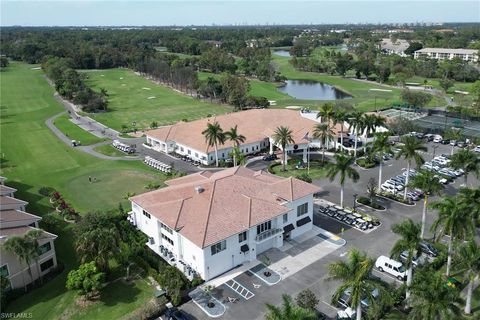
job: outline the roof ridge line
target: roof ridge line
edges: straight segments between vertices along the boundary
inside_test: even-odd
[[[181,204],[179,210],[179,211],[175,224],[175,229],[179,228],[178,227],[178,223],[180,219],[181,213],[182,215],[182,211],[184,204],[184,203],[186,199],[184,198],[185,199],[181,199]]]
[[[216,185],[216,180],[214,180],[213,183],[212,189],[209,201],[209,204],[207,218],[205,225],[204,233],[202,243],[202,248],[204,247],[207,233],[208,225],[211,213],[212,203]]]

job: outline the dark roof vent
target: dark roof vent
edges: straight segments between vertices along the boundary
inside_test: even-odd
[[[195,189],[195,191],[199,194],[203,192],[204,192],[205,189],[204,188],[200,186],[196,186]]]

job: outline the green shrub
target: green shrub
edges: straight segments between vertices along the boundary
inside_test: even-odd
[[[382,206],[376,203],[375,202],[371,203],[370,199],[366,197],[360,197],[356,200],[360,203],[371,207],[378,210],[383,210],[386,209]]]
[[[191,282],[191,286],[194,287],[196,287],[203,283],[204,281],[203,279],[199,277],[195,277]]]
[[[308,183],[312,183],[312,178],[305,172],[306,173],[302,173],[296,176],[297,179],[304,181]]]
[[[56,190],[52,187],[40,187],[38,193],[41,195],[46,197],[50,197]]]
[[[374,162],[368,161],[368,160],[364,158],[361,158],[356,161],[357,165],[361,166],[362,168],[369,169],[375,167],[376,163]]]

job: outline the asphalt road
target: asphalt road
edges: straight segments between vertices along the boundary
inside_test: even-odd
[[[369,256],[375,259],[380,255],[388,255],[398,236],[391,232],[391,226],[408,218],[421,222],[423,201],[418,201],[415,206],[407,206],[387,200],[379,200],[388,210],[375,212],[363,206],[356,206],[360,210],[380,218],[382,224],[373,232],[366,234],[354,229],[350,229],[330,218],[316,213],[313,222],[320,227],[337,234],[348,241],[346,245],[324,257],[279,283],[271,287],[262,286],[256,293],[255,297],[247,301],[242,300],[233,304],[228,304],[226,313],[218,319],[263,319],[266,311],[265,303],[281,305],[283,293],[294,296],[307,287],[315,293],[319,301],[317,309],[332,318],[336,315],[337,309],[330,304],[332,295],[340,283],[328,279],[328,265],[332,262],[345,258],[351,248],[355,247],[368,253]],[[372,177],[378,180],[378,167],[367,170],[356,167],[360,175],[360,180],[356,184],[349,181],[345,184],[345,206],[353,206],[353,194],[365,195],[367,182]],[[327,178],[312,182],[322,188],[321,197],[332,202],[339,203],[340,197],[340,187],[337,181],[330,182]],[[401,173],[406,167],[406,162],[402,159],[396,160],[392,159],[386,162],[383,171],[383,180]],[[180,307],[194,319],[205,319],[206,315],[196,306],[190,302]],[[451,184],[446,186],[445,193],[451,195],[456,193],[464,178],[460,177]],[[375,270],[375,274],[389,283],[401,284],[399,281],[390,276]],[[451,146],[437,144],[436,155],[442,154],[450,154]],[[423,154],[426,161],[432,160],[434,151],[433,143],[429,143],[427,152]],[[434,213],[430,212],[427,216],[427,238],[432,236],[429,229],[435,217]],[[255,169],[264,169],[269,164],[264,161],[257,161],[248,167]],[[471,186],[480,187],[479,181],[473,177],[469,177]],[[432,197],[430,201],[435,201],[437,197]],[[342,235],[341,233],[342,227],[346,227]]]

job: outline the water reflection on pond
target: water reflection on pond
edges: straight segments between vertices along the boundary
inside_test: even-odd
[[[279,91],[287,94],[298,99],[309,100],[328,100],[347,99],[352,98],[351,96],[342,91],[341,91],[330,85],[315,81],[297,80],[287,80],[285,85],[278,88]]]

